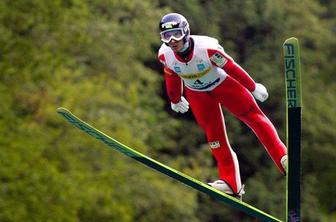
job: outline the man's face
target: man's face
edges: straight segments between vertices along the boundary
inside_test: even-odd
[[[176,52],[179,52],[183,47],[184,46],[183,39],[179,41],[177,41],[173,39],[168,43],[168,44],[171,49]]]

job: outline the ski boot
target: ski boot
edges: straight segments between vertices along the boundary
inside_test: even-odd
[[[218,190],[236,198],[242,201],[242,195],[245,194],[244,187],[244,185],[242,185],[242,186],[238,193],[234,193],[230,187],[225,181],[221,180],[216,180],[216,181],[208,183],[208,185]]]
[[[284,170],[285,176],[287,173],[287,155],[285,155],[281,158],[280,162]]]

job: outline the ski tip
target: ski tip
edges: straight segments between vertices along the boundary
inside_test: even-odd
[[[290,43],[297,42],[298,42],[298,39],[295,37],[291,37],[287,39],[286,38],[285,43],[289,43],[292,42]]]
[[[57,112],[60,113],[69,113],[71,112],[67,109],[63,107],[59,107],[58,109],[57,107]]]

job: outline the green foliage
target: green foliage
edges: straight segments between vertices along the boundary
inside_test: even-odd
[[[191,190],[111,150],[65,123],[56,113],[56,108],[64,105],[79,116],[118,140],[203,181],[216,178],[217,173],[203,133],[195,123],[191,114],[181,116],[168,111],[169,103],[164,95],[163,77],[155,55],[160,43],[158,35],[158,23],[162,15],[171,11],[181,12],[189,19],[192,33],[213,36],[219,39],[227,52],[247,70],[255,80],[262,82],[268,87],[271,98],[261,107],[278,128],[280,136],[284,139],[284,93],[282,43],[288,37],[295,36],[300,40],[302,52],[303,94],[303,221],[335,221],[336,204],[331,197],[336,196],[336,191],[332,184],[335,179],[334,149],[336,130],[334,99],[336,92],[334,78],[336,45],[335,32],[335,2],[326,0],[284,1],[199,1],[178,1],[56,0],[52,1],[34,0],[0,1],[0,145],[1,149],[0,156],[0,221],[204,221],[251,221],[252,219]],[[246,201],[280,218],[284,218],[284,179],[279,175],[270,159],[250,130],[229,114],[225,113],[229,137],[240,161],[243,181],[246,185]]]

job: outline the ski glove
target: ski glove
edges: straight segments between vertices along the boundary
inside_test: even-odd
[[[263,102],[268,98],[268,94],[267,90],[264,85],[260,84],[261,83],[256,83],[256,87],[254,91],[252,93],[255,98],[261,102]]]
[[[182,96],[181,97],[181,98],[179,102],[175,104],[173,103],[171,103],[171,106],[172,110],[176,111],[174,112],[179,112],[183,113],[187,112],[189,108],[189,104],[187,100]]]

